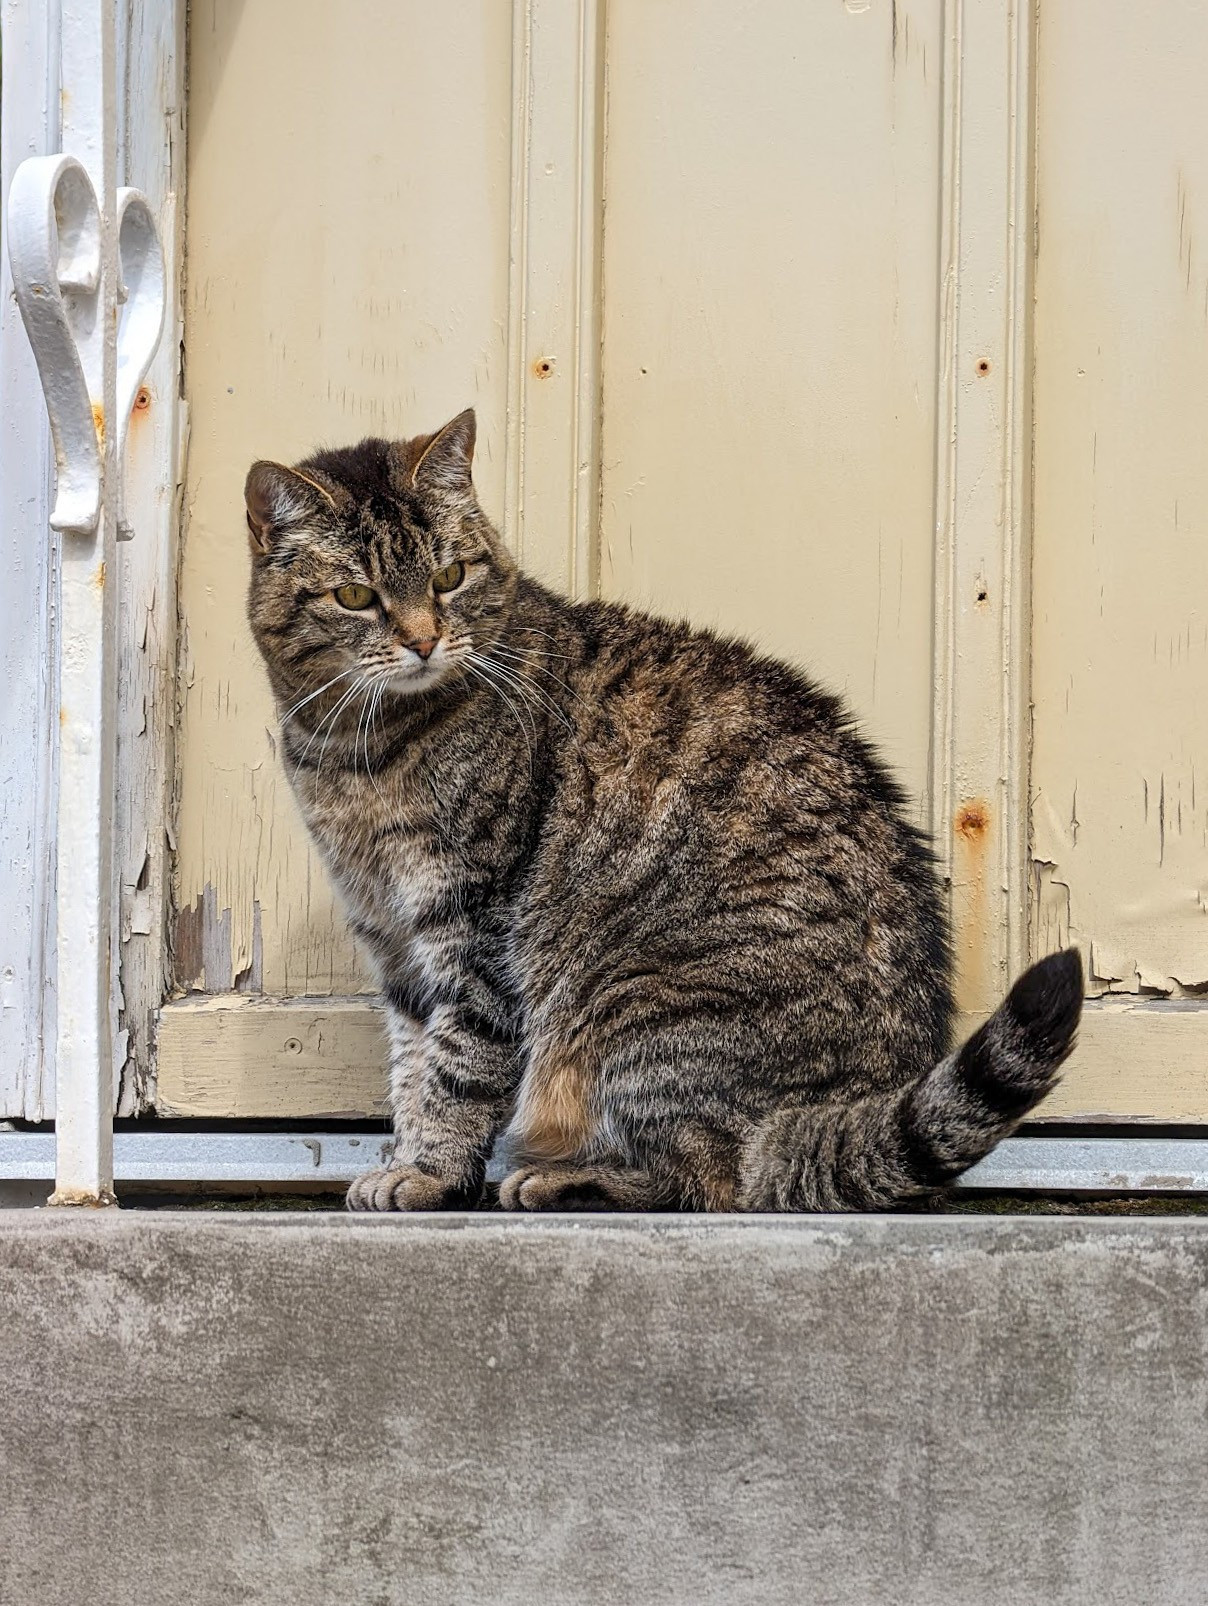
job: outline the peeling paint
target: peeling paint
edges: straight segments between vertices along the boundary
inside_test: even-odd
[[[1203,360],[1208,300],[1208,150],[1200,67],[1208,42],[1208,12],[1188,7],[1138,11],[1124,0],[1073,0],[1045,10],[1045,48],[1037,59],[1041,159],[1037,171],[1037,203],[1045,217],[1035,284],[1033,431],[1032,695],[1035,708],[1032,835],[1034,940],[1042,952],[1069,930],[1086,958],[1090,992],[1174,1001],[1203,998],[1208,981],[1208,818],[1196,777],[1203,767],[1208,689],[1208,463],[1202,445],[1208,426],[1208,371]],[[1146,1062],[1154,1080],[1172,1076],[1170,1066]],[[1086,47],[1093,38],[1096,68],[1086,72]],[[1105,153],[1124,149],[1127,162],[1105,159]]]
[[[86,1208],[95,1209],[116,1207],[117,1203],[116,1197],[110,1192],[99,1194],[77,1189],[56,1189],[50,1196],[47,1202],[49,1206],[75,1208]]]
[[[176,912],[174,945],[177,987],[186,992],[260,991],[259,987],[251,985],[255,969],[254,959],[236,972],[232,963],[232,911],[230,907],[219,909],[215,889],[207,883],[200,897]]]
[[[1060,879],[1057,865],[1049,861],[1033,859],[1032,864],[1032,900],[1031,923],[1034,951],[1039,955],[1053,953],[1070,946],[1072,941],[1070,887]]]
[[[137,1],[127,7],[126,52],[128,80],[141,86],[128,108],[126,135],[129,168],[142,176],[151,210],[159,221],[169,293],[162,340],[121,425],[126,455],[126,518],[138,538],[119,547],[118,604],[121,612],[117,799],[118,817],[117,864],[121,895],[121,956],[120,1041],[124,1043],[118,1114],[135,1117],[154,1105],[159,1010],[167,991],[173,928],[169,910],[172,870],[177,634],[176,574],[180,556],[181,485],[188,438],[188,410],[181,392],[181,273],[186,172],[180,134],[185,70],[184,42],[176,9]]]
[[[252,954],[249,963],[236,973],[233,979],[233,987],[235,991],[243,993],[259,993],[263,991],[263,939],[261,905],[258,899],[253,902],[253,923]]]
[[[185,992],[195,990],[203,978],[204,970],[202,934],[204,897],[193,904],[178,910],[175,917],[173,949],[176,987]]]

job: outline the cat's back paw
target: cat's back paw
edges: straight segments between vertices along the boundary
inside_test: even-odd
[[[645,1173],[597,1165],[578,1166],[568,1165],[524,1166],[512,1172],[499,1186],[499,1204],[504,1211],[543,1212],[583,1212],[622,1210],[643,1210],[652,1208],[656,1200],[651,1180]]]
[[[350,1185],[346,1198],[346,1208],[353,1212],[399,1212],[466,1208],[467,1202],[465,1188],[409,1165],[375,1168],[361,1174]]]

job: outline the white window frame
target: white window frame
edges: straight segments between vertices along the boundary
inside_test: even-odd
[[[157,1020],[167,991],[176,651],[176,571],[188,416],[183,394],[183,262],[186,0],[4,0],[4,200],[18,161],[72,147],[109,187],[134,182],[145,192],[164,247],[166,317],[125,471],[125,514],[135,538],[112,549],[119,582],[117,670],[96,708],[113,728],[118,762],[110,798],[58,796],[60,542],[50,532],[54,464],[41,385],[14,301],[7,249],[0,272],[0,554],[11,583],[0,589],[0,648],[6,696],[0,706],[0,775],[8,780],[0,829],[0,1109],[30,1124],[49,1121],[70,1082],[70,1119],[60,1121],[59,1197],[105,1200],[112,1180],[112,1118],[153,1107]],[[943,296],[937,479],[933,826],[942,867],[952,889],[961,1009],[971,1019],[988,1012],[1027,957],[1027,646],[1034,0],[948,0],[945,9]],[[570,532],[564,584],[580,594],[592,588],[598,505],[599,273],[604,135],[603,47],[608,0],[514,0],[513,206],[506,523],[515,542],[535,507],[546,515],[534,525]],[[117,1176],[145,1180],[342,1182],[355,1172],[374,1137],[353,1132],[250,1134],[226,1131],[119,1137]],[[1208,1186],[1204,1144],[1173,1139],[1183,1164],[1148,1140],[1059,1138],[1009,1142],[967,1179],[972,1187],[1174,1187],[1181,1192]],[[74,888],[56,884],[56,814],[74,821],[73,854],[92,854],[108,896],[78,910],[97,955],[91,1033],[74,1068],[58,1057],[57,954],[79,970],[81,943],[56,937]],[[48,1175],[45,1132],[0,1130],[0,1179]],[[534,371],[533,355],[553,351],[573,369],[572,411]],[[119,483],[111,465],[102,539],[113,539]],[[574,163],[546,162],[546,147],[570,147]]]
[[[137,1108],[152,1050],[151,1033],[164,992],[175,628],[176,534],[184,427],[180,380],[185,5],[182,0],[60,0],[39,8],[4,0],[3,189],[7,215],[0,322],[0,376],[6,425],[0,447],[0,551],[24,584],[7,587],[0,608],[0,648],[12,693],[0,713],[0,757],[7,786],[0,836],[0,906],[6,913],[0,969],[0,1097],[6,1110],[33,1122],[58,1115],[57,1197],[63,1202],[105,1202],[112,1196],[112,1115]],[[25,319],[59,298],[62,269],[38,273],[39,209],[63,164],[49,165],[59,151],[80,164],[53,189],[57,206],[68,182],[91,187],[100,209],[96,330],[79,344],[101,450],[72,429],[72,368],[44,326],[35,358],[14,295],[12,248],[21,253]],[[135,356],[154,338],[150,281],[132,283],[119,338],[115,320],[132,228],[140,226],[152,274],[156,229],[164,250],[166,316],[150,368]],[[91,476],[98,507],[66,507],[65,482]],[[45,394],[55,396],[61,461],[58,496]],[[147,205],[125,187],[130,176],[140,179]]]

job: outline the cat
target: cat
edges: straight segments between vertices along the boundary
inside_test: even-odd
[[[907,820],[903,796],[839,702],[799,673],[740,642],[605,602],[570,603],[519,572],[472,487],[475,414],[467,410],[431,436],[318,451],[294,468],[257,461],[245,482],[252,561],[248,611],[279,713],[282,752],[301,810],[375,967],[388,1021],[394,1157],[351,1184],[348,1207],[368,1211],[468,1208],[482,1203],[491,1152],[505,1156],[498,1201],[505,1210],[849,1211],[887,1208],[940,1190],[993,1147],[1051,1088],[1075,1038],[1084,988],[1075,949],[1039,961],[960,1051],[949,1052],[953,1010],[945,905],[926,840]]]

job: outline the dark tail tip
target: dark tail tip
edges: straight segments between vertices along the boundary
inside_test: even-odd
[[[1034,1059],[1055,1069],[1061,1064],[1072,1050],[1081,1013],[1084,991],[1082,963],[1078,951],[1071,948],[1037,962],[1016,982],[1005,1002],[1004,1011],[1025,1038]]]

